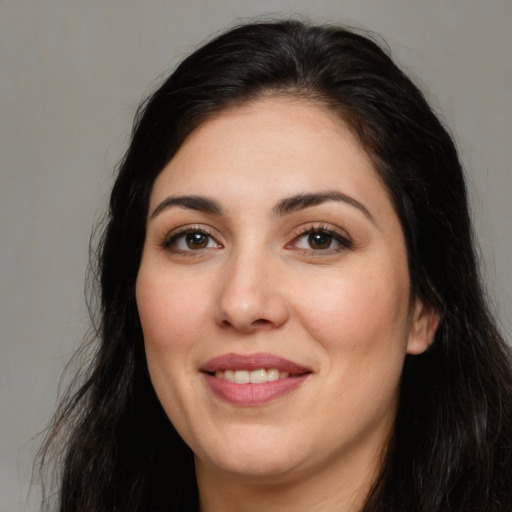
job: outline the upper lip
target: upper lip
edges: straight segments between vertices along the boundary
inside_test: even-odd
[[[297,375],[311,372],[311,369],[287,359],[272,354],[262,353],[247,354],[245,355],[233,353],[229,353],[212,358],[200,367],[200,371],[207,373],[214,373],[218,371],[233,370],[244,370],[251,371],[261,369],[276,369],[280,371],[285,371],[292,375]]]

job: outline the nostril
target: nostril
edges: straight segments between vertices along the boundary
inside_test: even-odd
[[[266,325],[272,323],[269,320],[265,319],[258,319],[254,321],[253,320],[253,325],[256,325],[261,326]]]
[[[249,332],[255,329],[265,328],[272,327],[273,325],[272,321],[264,318],[260,318],[251,322],[244,327],[242,324],[236,325],[226,319],[222,320],[221,324],[220,324],[222,328],[226,329],[228,328],[235,327],[240,330],[244,331],[245,330]]]
[[[221,327],[223,328],[227,328],[231,327],[231,323],[227,320],[223,320],[221,323]]]

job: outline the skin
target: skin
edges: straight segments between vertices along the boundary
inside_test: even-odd
[[[315,511],[359,511],[378,473],[395,418],[400,377],[406,353],[419,354],[430,345],[437,323],[436,314],[411,297],[404,236],[396,212],[368,154],[342,120],[319,105],[294,98],[265,98],[221,113],[195,130],[156,180],[151,194],[146,237],[136,291],[150,375],[157,394],[169,418],[194,452],[202,511]],[[250,354],[265,352],[281,356],[312,370],[298,389],[265,404],[249,407],[229,404],[213,394],[199,369],[207,360],[227,353]],[[350,200],[325,200],[318,204],[276,214],[275,206],[286,197],[327,191],[341,193]],[[200,195],[218,202],[222,214],[198,210],[177,204],[162,204],[168,197]],[[199,237],[203,246],[188,243],[182,229]]]

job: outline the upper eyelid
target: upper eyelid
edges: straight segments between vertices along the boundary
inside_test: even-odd
[[[336,228],[327,226],[323,223],[319,224],[312,224],[300,227],[300,231],[295,234],[295,235],[285,246],[286,249],[296,249],[306,253],[318,256],[338,253],[342,251],[353,249],[355,246],[354,240],[347,231],[337,227]],[[313,233],[324,233],[330,236],[340,247],[336,248],[320,249],[309,249],[298,247],[300,241]]]
[[[326,223],[312,223],[300,227],[298,231],[296,232],[295,237],[299,237],[315,231],[324,232],[343,238],[348,240],[352,240],[352,236],[344,229],[330,225],[326,225]]]
[[[166,232],[166,237],[170,237],[178,235],[189,232],[201,232],[211,236],[215,239],[215,235],[213,232],[213,228],[209,226],[201,224],[185,224],[174,228]]]
[[[212,232],[212,228],[198,225],[184,225],[173,229],[167,232],[163,237],[162,244],[164,247],[170,245],[170,243],[178,237],[185,234],[189,233],[200,232],[210,237],[217,243],[222,244],[218,239],[219,237]]]

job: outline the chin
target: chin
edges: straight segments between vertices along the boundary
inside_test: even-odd
[[[292,473],[300,465],[300,454],[297,449],[300,443],[293,443],[289,436],[279,436],[269,433],[265,429],[254,432],[254,429],[248,429],[252,432],[246,432],[245,435],[229,436],[229,440],[224,443],[215,443],[215,449],[195,452],[201,454],[197,458],[204,461],[208,466],[213,466],[224,472],[243,477],[261,477],[264,481],[265,477],[277,477]]]
[[[236,460],[231,459],[219,458],[213,461],[215,471],[228,475],[231,480],[236,479],[242,481],[246,480],[252,484],[267,485],[279,483],[285,483],[294,479],[294,475],[300,473],[299,467],[292,461],[285,457],[279,457],[271,456],[248,459],[243,456],[239,456]],[[198,462],[196,458],[196,467]]]

